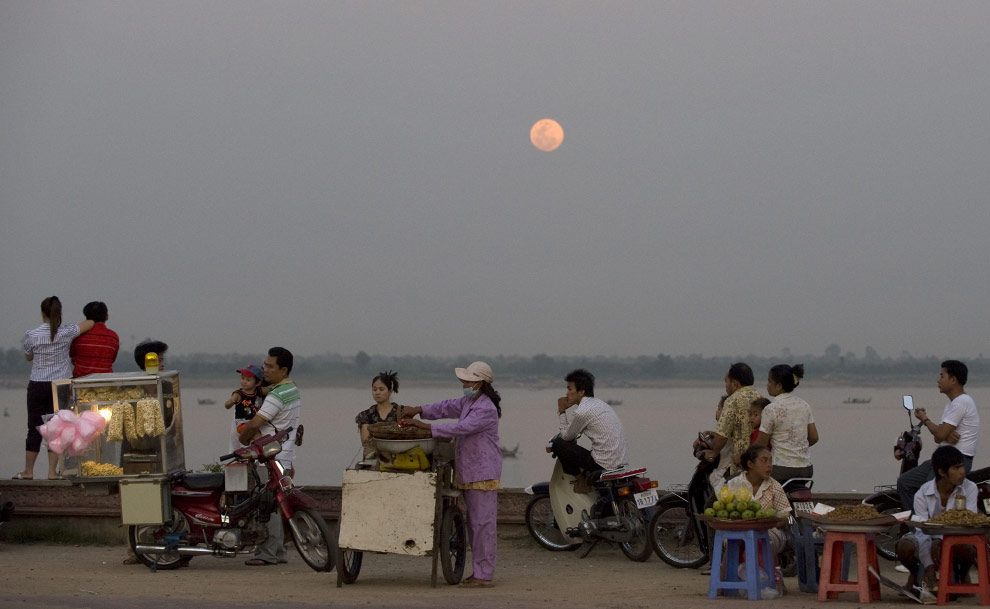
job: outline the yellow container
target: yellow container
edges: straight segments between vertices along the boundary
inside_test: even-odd
[[[149,374],[157,374],[159,371],[159,359],[157,353],[147,353],[145,357],[145,371]]]

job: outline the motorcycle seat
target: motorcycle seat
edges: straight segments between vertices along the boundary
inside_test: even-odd
[[[603,471],[599,479],[603,481],[616,480],[638,476],[646,472],[646,468],[630,469],[626,467],[620,467],[615,469]]]
[[[189,473],[184,476],[182,480],[182,485],[191,490],[212,490],[225,488],[225,476],[223,472],[219,473],[207,472],[205,473]]]

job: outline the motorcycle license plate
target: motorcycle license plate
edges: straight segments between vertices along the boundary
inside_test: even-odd
[[[655,506],[658,502],[658,495],[656,489],[649,489],[649,490],[634,494],[633,496],[638,508],[645,508]]]
[[[983,500],[983,505],[985,514],[986,513],[990,513],[990,498]]]
[[[812,512],[814,506],[814,502],[794,502],[793,507],[795,511]]]

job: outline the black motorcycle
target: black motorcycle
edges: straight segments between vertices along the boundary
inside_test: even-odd
[[[912,424],[914,405],[912,395],[903,395],[902,406],[909,414],[909,429],[899,435],[894,446],[894,457],[901,462],[899,475],[918,466],[922,447],[921,433],[922,421]],[[863,499],[862,504],[872,506],[881,514],[892,515],[912,508],[912,506],[902,506],[896,484],[891,485],[878,485],[874,487],[874,493]],[[898,522],[891,525],[883,532],[876,535],[878,555],[888,560],[896,560],[895,546],[899,538],[909,530],[906,524]],[[966,477],[977,484],[979,493],[978,498],[979,513],[988,514],[990,506],[990,467],[972,471]]]
[[[713,501],[714,492],[709,481],[709,476],[719,465],[719,456],[708,462],[703,452],[711,449],[712,436],[699,433],[698,442],[693,451],[698,463],[688,486],[676,485],[670,487],[668,494],[661,497],[648,528],[651,543],[658,556],[666,563],[677,568],[696,568],[706,564],[710,555],[710,541],[708,526],[697,518]],[[783,482],[781,486],[787,495],[793,511],[810,511],[813,504],[811,493],[813,480],[805,478],[794,478]],[[797,573],[797,564],[794,552],[793,532],[788,530],[789,546],[779,557],[781,567],[785,575],[792,576]]]

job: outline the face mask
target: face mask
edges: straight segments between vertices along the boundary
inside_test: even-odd
[[[464,387],[463,392],[464,396],[470,398],[475,398],[479,395],[479,390],[469,387]]]

